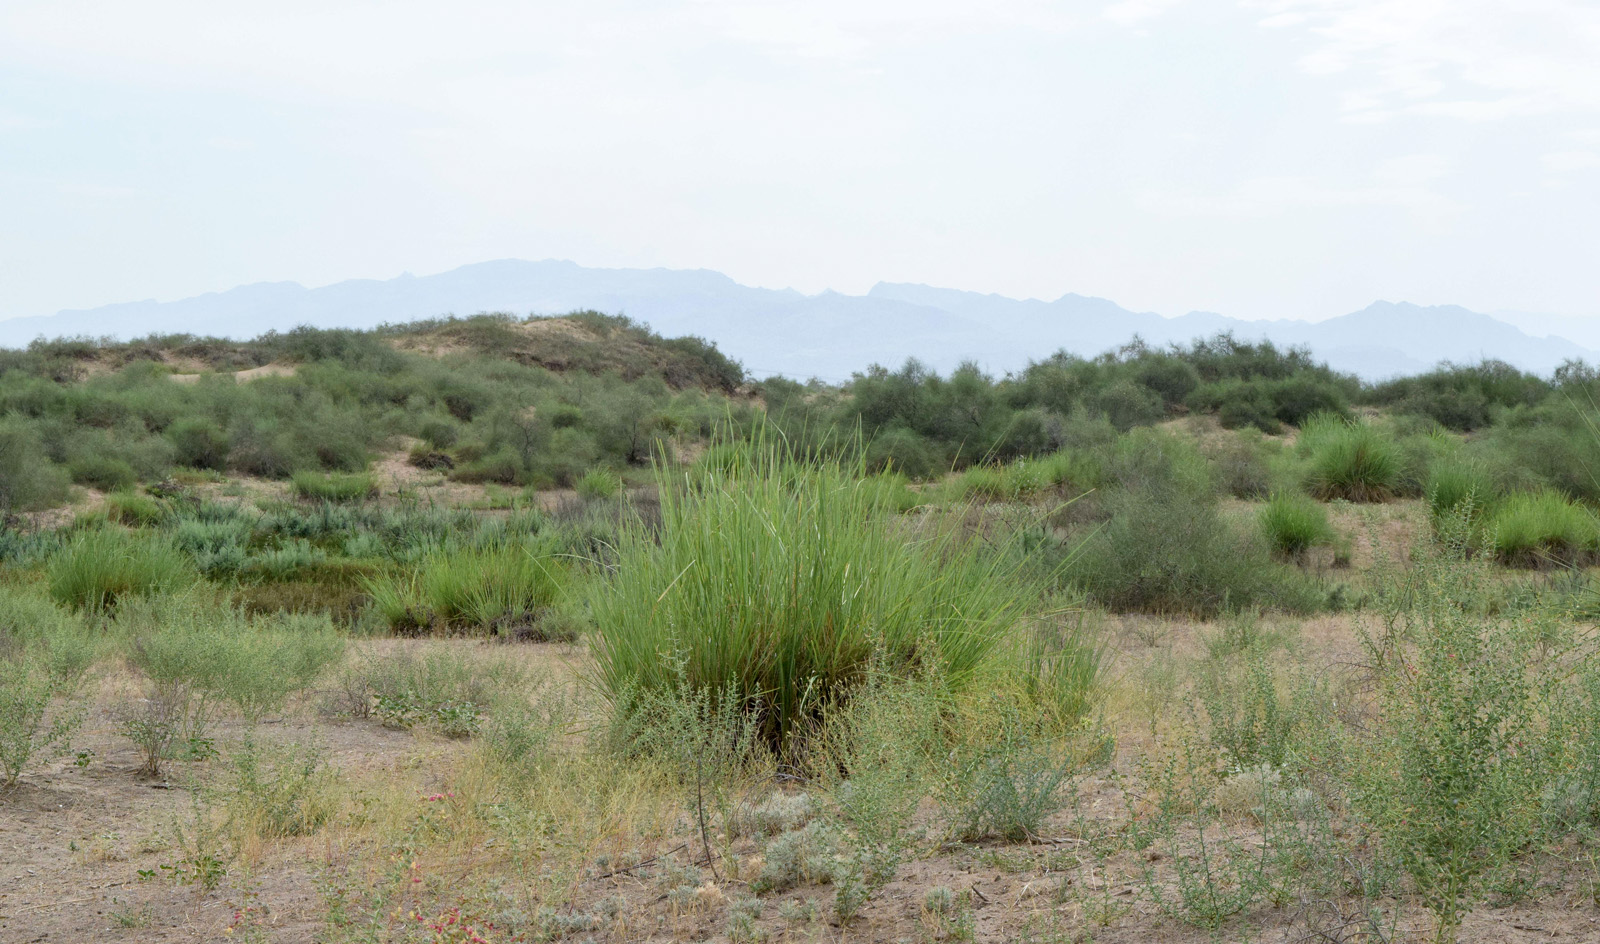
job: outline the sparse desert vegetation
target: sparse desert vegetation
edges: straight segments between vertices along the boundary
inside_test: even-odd
[[[0,361],[0,939],[363,942],[671,941],[1591,941],[1600,935],[1600,664],[1595,661],[1595,374],[1578,364],[1542,379],[1488,363],[1368,386],[1293,352],[1222,336],[1184,348],[1046,357],[1015,377],[874,368],[842,386],[755,380],[698,339],[662,339],[623,319],[585,312],[553,320],[484,316],[359,332],[304,330],[243,343],[191,338],[42,342]]]

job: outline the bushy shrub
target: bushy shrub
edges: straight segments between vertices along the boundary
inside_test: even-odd
[[[12,590],[0,594],[0,793],[13,788],[29,764],[51,759],[69,751],[69,741],[87,714],[82,705],[69,702],[52,709],[53,700],[73,694],[98,654],[98,642],[89,635],[85,626],[44,599]]]
[[[1314,585],[1295,569],[1273,561],[1259,536],[1236,531],[1221,517],[1205,463],[1189,448],[1171,437],[1136,437],[1120,445],[1109,472],[1121,486],[1100,495],[1099,509],[1109,518],[1086,540],[1068,576],[1100,604],[1114,610],[1213,615],[1227,608],[1256,605],[1305,612],[1319,605]]]
[[[922,436],[911,430],[900,428],[893,428],[879,432],[866,445],[866,462],[873,471],[898,471],[913,479],[926,479],[940,471],[941,463],[937,450]]]
[[[1330,543],[1335,537],[1324,506],[1302,495],[1290,493],[1280,493],[1273,496],[1260,513],[1260,525],[1269,545],[1277,554],[1296,559],[1311,547]]]
[[[4,416],[0,418],[0,511],[28,511],[55,506],[68,498],[70,475],[47,458],[36,428],[20,417]]]
[[[215,424],[206,418],[188,417],[176,421],[167,429],[166,434],[174,447],[175,461],[180,465],[194,468],[221,471],[226,469],[230,446],[227,435]]]
[[[1313,495],[1324,500],[1339,498],[1357,502],[1383,501],[1393,496],[1401,483],[1403,467],[1396,443],[1371,423],[1346,421],[1326,414],[1319,414],[1303,427],[1298,447],[1308,458],[1307,486]]]
[[[857,470],[830,463],[790,466],[764,445],[753,459],[737,461],[728,472],[702,471],[689,491],[665,477],[660,483],[661,529],[630,526],[621,537],[616,575],[599,586],[593,602],[598,679],[614,700],[633,690],[730,690],[759,716],[764,735],[773,745],[784,746],[830,705],[845,699],[876,655],[898,670],[935,663],[952,686],[961,687],[1012,627],[1035,592],[1022,581],[1016,563],[928,522],[920,533],[908,531],[880,502],[881,490],[864,485]]]
[[[137,482],[138,476],[132,466],[122,459],[103,455],[85,455],[74,459],[69,465],[68,470],[74,482],[107,491],[131,489]]]
[[[187,559],[166,538],[153,535],[137,535],[115,526],[81,531],[51,557],[46,567],[50,595],[58,602],[75,608],[103,610],[117,605],[125,598],[184,589],[194,583],[196,576]]]
[[[1374,669],[1377,703],[1373,722],[1352,730],[1347,776],[1354,810],[1410,879],[1435,918],[1434,940],[1453,941],[1462,915],[1537,837],[1544,802],[1563,769],[1567,755],[1565,673],[1540,657],[1553,614],[1494,615],[1483,613],[1482,599],[1490,579],[1478,561],[1462,561],[1456,547],[1418,558],[1405,595],[1390,595],[1382,610],[1386,631],[1366,634],[1367,660]],[[1452,541],[1464,531],[1459,521]]]

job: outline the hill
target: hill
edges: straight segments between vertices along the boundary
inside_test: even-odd
[[[628,314],[665,336],[696,335],[712,341],[756,375],[815,376],[838,382],[874,363],[896,365],[911,356],[943,371],[970,357],[992,372],[1015,371],[1060,349],[1087,356],[1115,347],[1136,334],[1151,343],[1184,342],[1229,330],[1243,339],[1269,339],[1281,345],[1307,345],[1330,366],[1371,380],[1425,371],[1439,362],[1498,358],[1525,370],[1547,373],[1567,359],[1600,359],[1600,354],[1560,337],[1534,337],[1511,325],[1465,308],[1384,302],[1327,321],[1248,321],[1210,312],[1192,312],[1175,318],[1128,310],[1107,299],[1068,294],[1052,301],[1018,299],[921,285],[880,283],[863,296],[752,288],[710,270],[587,268],[568,261],[498,260],[423,277],[348,281],[313,289],[293,283],[263,283],[171,302],[143,301],[0,322],[0,345],[20,347],[40,336],[134,337],[156,332],[244,338],[303,325],[358,328],[477,312],[554,313],[585,309]]]

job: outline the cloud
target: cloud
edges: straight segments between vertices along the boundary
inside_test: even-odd
[[[1119,0],[1105,8],[1102,12],[1103,18],[1125,27],[1137,27],[1159,17],[1172,8],[1180,4],[1183,0]]]
[[[1379,121],[1410,114],[1478,121],[1495,121],[1530,115],[1600,110],[1600,16],[1600,6],[1585,0],[1525,0],[1515,4],[1486,0],[1243,0],[1244,6],[1259,11],[1264,28],[1305,30],[1318,44],[1300,60],[1302,69],[1312,75],[1348,77],[1355,84],[1344,93],[1343,110],[1348,120]]]

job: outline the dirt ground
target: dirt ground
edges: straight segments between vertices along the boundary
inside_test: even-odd
[[[216,779],[222,761],[174,763],[163,781],[141,777],[137,753],[116,733],[110,706],[127,694],[127,679],[103,680],[92,717],[74,746],[92,752],[81,767],[74,755],[27,774],[20,789],[0,800],[0,942],[193,942],[252,940],[304,944],[326,940],[326,877],[355,848],[341,827],[259,850],[211,891],[174,877],[183,853],[176,836],[187,827],[197,787]],[[1311,937],[1305,909],[1322,906],[1297,901],[1262,907],[1212,933],[1166,916],[1140,888],[1144,870],[1165,868],[1158,858],[1123,847],[1105,856],[1092,853],[1097,836],[1116,834],[1139,798],[1124,791],[1144,749],[1164,735],[1178,696],[1164,666],[1200,659],[1221,625],[1127,617],[1098,625],[1113,649],[1108,711],[1118,718],[1118,748],[1110,770],[1077,780],[1077,802],[1049,822],[1037,842],[947,846],[908,864],[843,928],[828,921],[833,889],[812,885],[769,897],[757,924],[775,941],[978,941],[1147,942],[1367,940],[1351,936]],[[359,794],[365,784],[399,785],[419,798],[450,796],[460,775],[460,744],[431,735],[392,730],[370,721],[335,721],[319,715],[310,697],[302,708],[259,726],[259,739],[285,741],[317,737],[337,769]],[[571,934],[568,940],[727,940],[727,902],[747,896],[748,878],[759,865],[757,846],[742,840],[688,905],[670,903],[647,867],[610,874],[592,867],[574,899],[580,909],[619,901],[621,919],[597,931]],[[1600,942],[1600,908],[1570,890],[1584,885],[1566,874],[1558,891],[1537,891],[1511,907],[1481,907],[1467,918],[1463,942]],[[1343,616],[1272,622],[1296,657],[1311,665],[1333,665],[1358,648],[1355,619]],[[691,831],[639,840],[634,859],[703,863]],[[581,669],[586,656],[579,646],[492,647],[541,667],[570,674]],[[928,913],[924,901],[936,885],[950,889],[970,904],[970,927],[953,930]],[[1395,940],[1423,940],[1427,914],[1411,907]],[[488,648],[465,640],[366,643],[375,646]],[[232,720],[217,729],[217,744],[225,749],[245,736],[245,723]],[[818,919],[800,925],[777,914],[810,900]],[[471,940],[394,934],[378,940]],[[1247,822],[1236,833],[1249,842]]]

